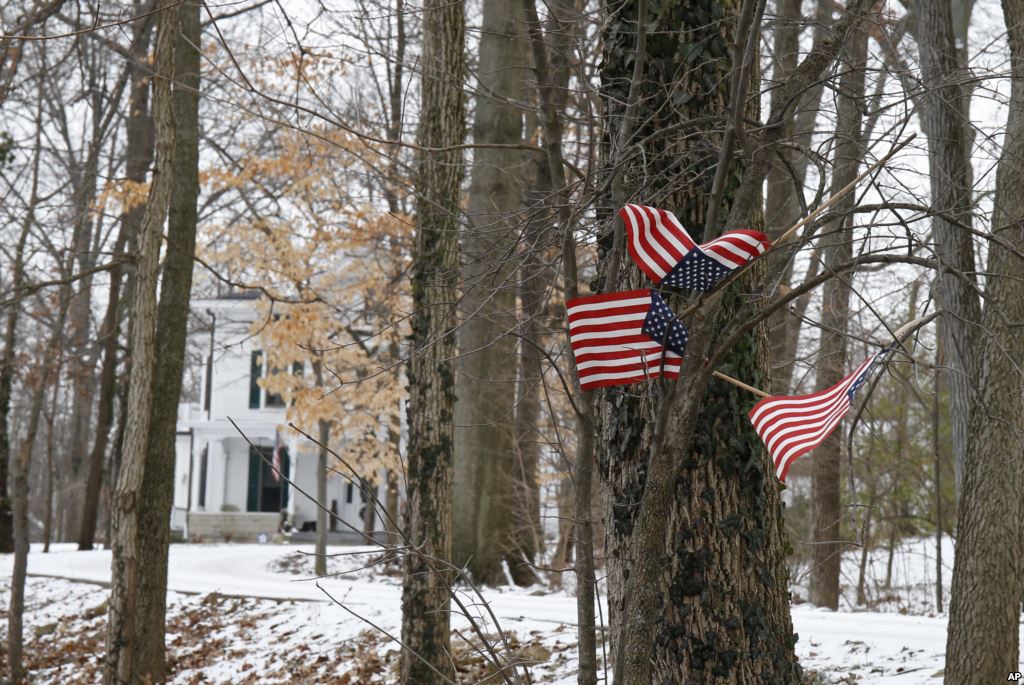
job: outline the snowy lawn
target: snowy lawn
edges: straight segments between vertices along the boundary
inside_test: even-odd
[[[237,545],[172,545],[170,557],[168,638],[175,683],[311,683],[344,684],[393,682],[398,646],[385,634],[400,635],[400,580],[395,566],[367,566],[379,553],[369,548],[339,547],[328,550],[342,555],[331,559],[329,570],[340,575],[312,580],[311,559],[300,554],[311,546]],[[47,555],[35,548],[30,556],[27,594],[26,639],[30,665],[40,683],[95,683],[104,638],[109,551],[79,552],[61,545]],[[799,638],[797,651],[805,667],[836,683],[940,683],[946,625],[945,618],[860,611],[834,613],[799,604],[792,609]],[[507,650],[529,664],[535,683],[575,683],[575,599],[570,594],[537,588],[488,590],[484,593],[509,641]],[[456,663],[466,682],[475,682],[490,673],[486,660],[457,635],[468,635],[469,623],[460,616],[453,621]],[[0,601],[6,615],[11,557],[0,557]],[[485,616],[475,597],[461,596],[469,611]],[[499,631],[488,621],[484,632],[493,639]]]

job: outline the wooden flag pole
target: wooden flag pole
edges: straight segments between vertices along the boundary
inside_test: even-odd
[[[770,398],[771,395],[763,391],[724,374],[718,371],[714,371],[713,376],[719,379],[732,384],[740,388],[748,391],[763,398]]]
[[[900,327],[893,333],[893,337],[897,342],[902,343],[909,334],[936,318],[939,314],[936,312],[918,318],[906,323]],[[762,398],[769,398],[773,396],[757,388],[717,371],[713,371],[714,377],[743,389]]]
[[[786,231],[775,241],[773,246],[777,246],[787,240],[798,230],[815,219],[844,196],[855,188],[858,183],[878,169],[915,138],[917,134],[915,133],[891,149],[888,153],[869,167],[862,173]]]

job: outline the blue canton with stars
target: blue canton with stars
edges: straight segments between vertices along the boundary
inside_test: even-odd
[[[669,350],[683,356],[688,339],[688,329],[680,322],[676,320],[673,313],[661,297],[656,292],[651,291],[651,305],[644,322],[642,332]],[[671,324],[671,331],[667,330]]]
[[[884,348],[879,352],[868,366],[853,383],[847,392],[848,398],[852,402],[859,389],[869,380],[876,367],[884,363],[885,359],[895,348],[895,343]]]
[[[694,247],[684,257],[662,280],[659,285],[682,289],[692,289],[707,292],[731,270],[706,254],[698,247]]]

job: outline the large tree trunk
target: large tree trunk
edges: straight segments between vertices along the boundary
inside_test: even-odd
[[[1024,318],[1024,284],[1019,277],[1024,270],[1024,260],[1019,256],[1024,249],[1024,180],[1024,9],[1019,2],[1007,0],[1003,3],[1011,60],[1011,92],[1005,138],[997,172],[992,225],[992,236],[1007,243],[1006,247],[990,242],[983,326],[986,342],[975,349],[973,375],[978,384],[970,418],[962,482],[947,639],[945,681],[949,685],[970,685],[1005,681],[1007,673],[1019,670],[1019,626],[1022,564],[1020,492],[1024,482],[1020,457],[1024,448],[1019,422],[1024,414],[1024,339],[1018,325]]]
[[[950,411],[957,492],[962,478],[970,417],[974,404],[971,398],[978,381],[971,376],[975,367],[971,359],[978,349],[980,308],[975,275],[976,267],[971,233],[973,200],[971,192],[972,173],[969,156],[970,123],[964,94],[965,66],[957,49],[950,3],[940,0],[924,0],[917,8],[918,21],[917,32],[924,89],[920,105],[921,124],[928,138],[933,237],[936,257],[945,267],[938,277],[934,294],[945,314],[942,328],[949,371]]]
[[[430,685],[454,679],[450,650],[449,615],[451,574],[445,566],[451,555],[451,515],[453,442],[455,304],[458,279],[458,217],[463,161],[460,146],[465,134],[465,115],[462,92],[465,72],[463,0],[426,0],[423,11],[421,111],[431,114],[420,119],[415,180],[416,198],[416,237],[412,268],[413,311],[408,410],[409,441],[406,536],[412,548],[405,556],[402,601],[402,649],[399,678],[404,685]]]
[[[516,372],[514,331],[516,318],[515,246],[527,159],[522,151],[510,147],[494,148],[483,147],[474,149],[467,208],[468,220],[461,242],[463,269],[463,295],[460,302],[455,414],[455,443],[452,560],[458,565],[467,565],[476,582],[495,585],[505,580],[501,562],[506,559],[513,570],[523,561],[510,546],[515,519],[513,479],[515,464],[513,440]],[[485,0],[483,5],[473,139],[474,144],[515,145],[523,140],[523,113],[520,107],[526,64],[525,42],[521,36],[522,21],[518,3],[501,0]]]
[[[182,384],[195,249],[199,184],[199,85],[201,32],[200,21],[201,3],[189,1],[179,5],[174,60],[174,85],[171,102],[174,119],[173,180],[169,198],[166,247],[157,318],[150,426],[141,491],[146,506],[139,511],[139,583],[136,674],[161,682],[166,676],[165,626],[170,520],[173,498],[177,412]]]
[[[736,290],[751,284],[742,277],[731,290],[688,318],[690,340],[680,382],[604,392],[601,472],[605,493],[609,595],[617,682],[794,683],[800,678],[789,611],[779,488],[770,464],[745,415],[753,399],[710,379],[712,367],[700,364],[744,300]],[[702,236],[706,222],[716,236],[723,226],[706,220],[709,192],[723,143],[719,125],[699,126],[705,116],[739,121],[757,99],[741,96],[745,84],[737,77],[737,110],[730,110],[729,80],[735,66],[737,76],[745,72],[729,58],[736,35],[738,3],[658,3],[657,13],[644,17],[651,32],[636,120],[643,123],[636,135],[645,140],[643,153],[625,172],[625,185],[645,191],[628,199],[673,209],[695,240]],[[852,2],[838,29],[801,63],[794,77],[780,88],[780,104],[773,104],[770,120],[776,123],[751,142],[750,157],[725,171],[722,199],[729,216],[726,228],[760,224],[760,189],[795,97],[818,80],[843,43],[845,29],[858,20],[862,3]],[[631,75],[637,2],[626,2],[608,23],[602,75],[612,126],[619,126]],[[737,339],[717,368],[758,387],[767,381],[767,333],[762,329]],[[609,290],[641,286],[635,270],[608,273]],[[614,254],[625,248],[605,238],[599,247]],[[685,121],[692,126],[684,134],[667,133]]]
[[[142,603],[150,599],[163,603],[167,597],[143,598],[142,583],[151,584],[151,560],[143,557],[143,539],[145,528],[160,512],[143,520],[141,514],[155,503],[143,499],[149,455],[156,368],[157,284],[161,238],[173,181],[172,157],[175,137],[171,90],[174,69],[179,7],[173,0],[161,0],[155,56],[155,78],[153,86],[153,112],[155,127],[156,166],[138,242],[138,255],[134,284],[130,345],[133,354],[121,467],[112,504],[112,582],[109,609],[106,659],[104,680],[107,685],[130,685],[140,680],[144,673],[139,667],[153,668],[151,661],[144,662],[140,634],[148,630],[159,630],[162,642],[163,617],[157,626],[142,625]],[[170,401],[177,403],[177,392]]]
[[[841,558],[846,544],[842,541],[840,475],[842,430],[835,430],[813,451],[811,517],[812,553],[809,600],[815,605],[838,609]],[[837,119],[832,192],[836,193],[856,178],[862,156],[861,133],[868,32],[862,27],[853,29],[844,54],[837,107]],[[845,333],[850,313],[851,275],[828,280],[823,289],[820,348],[817,368],[816,391],[823,391],[840,382],[846,373],[847,347]],[[821,239],[826,271],[833,270],[853,258],[852,218],[848,217],[833,226],[834,230]],[[850,193],[837,203],[836,212],[848,212],[854,208],[856,196]]]
[[[125,269],[118,265],[111,269],[107,307],[101,328],[99,341],[103,357],[100,375],[97,423],[94,443],[89,458],[89,469],[78,540],[79,551],[93,549],[99,514],[99,507],[107,448],[114,421],[114,409],[117,386],[116,370],[121,314],[121,288]],[[133,36],[131,51],[134,61],[130,68],[131,85],[129,99],[129,113],[126,123],[125,179],[134,184],[144,184],[153,156],[153,123],[149,113],[149,94],[150,80],[148,71],[142,66],[149,49],[153,18],[148,17],[138,21]],[[121,256],[127,244],[133,244],[146,207],[139,204],[126,209],[121,216],[121,226],[113,254],[115,259]]]

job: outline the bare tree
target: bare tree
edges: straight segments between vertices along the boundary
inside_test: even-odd
[[[454,669],[449,653],[449,607],[451,572],[443,565],[451,555],[451,489],[452,485],[454,382],[454,307],[458,274],[458,233],[459,191],[463,168],[461,145],[466,130],[462,90],[465,71],[464,4],[461,0],[428,0],[423,8],[422,99],[416,168],[416,242],[413,254],[412,279],[414,313],[412,319],[412,355],[409,363],[407,536],[416,550],[405,557],[402,600],[402,648],[400,674],[402,685],[426,685],[453,681]]]
[[[139,624],[139,605],[146,560],[141,558],[143,492],[152,419],[158,310],[157,303],[157,285],[161,240],[174,178],[172,162],[175,138],[171,85],[174,75],[179,5],[171,0],[161,0],[156,43],[152,108],[154,121],[156,166],[139,235],[137,268],[134,276],[133,317],[130,341],[132,356],[122,462],[113,503],[112,582],[107,635],[107,649],[104,680],[107,685],[133,684],[146,673],[137,669],[151,664],[142,662],[140,634],[149,628]]]
[[[835,431],[816,449],[812,467],[812,563],[810,583],[810,602],[837,610],[839,601],[840,564],[846,545],[842,543],[840,481],[841,431]],[[834,195],[856,178],[863,151],[861,135],[868,34],[864,27],[853,28],[843,54],[837,110],[837,125],[832,186]],[[824,285],[821,319],[821,339],[817,369],[816,389],[821,392],[840,382],[845,375],[846,331],[853,291],[849,276],[837,276]],[[837,222],[836,229],[821,238],[825,272],[829,272],[853,258],[852,216],[848,213],[854,206],[856,197],[849,193],[837,205],[837,211],[848,215]]]
[[[986,273],[985,306],[980,317],[987,343],[976,347],[971,375],[978,382],[976,400],[972,403],[963,469],[946,649],[945,681],[951,685],[972,685],[1003,680],[1019,666],[1019,629],[1022,566],[1020,489],[1024,484],[1024,472],[1019,457],[1024,450],[1021,422],[1024,411],[1024,341],[1018,326],[1024,319],[1024,282],[1020,278],[1024,265],[1024,146],[1024,6],[1008,0],[1003,4],[1010,54],[1010,94],[1005,139],[997,170],[991,236],[1000,242],[991,242]]]
[[[514,481],[515,341],[511,334],[515,326],[516,288],[515,247],[527,157],[514,146],[523,140],[523,80],[526,63],[526,42],[521,33],[522,21],[518,3],[501,0],[487,0],[483,5],[473,132],[473,143],[503,145],[474,149],[467,208],[469,222],[461,242],[464,293],[460,301],[461,321],[458,334],[459,356],[456,379],[454,492],[453,509],[453,562],[467,565],[477,582],[493,584],[503,581],[502,561],[507,561],[517,583],[530,584],[534,575],[511,547],[514,523]]]

